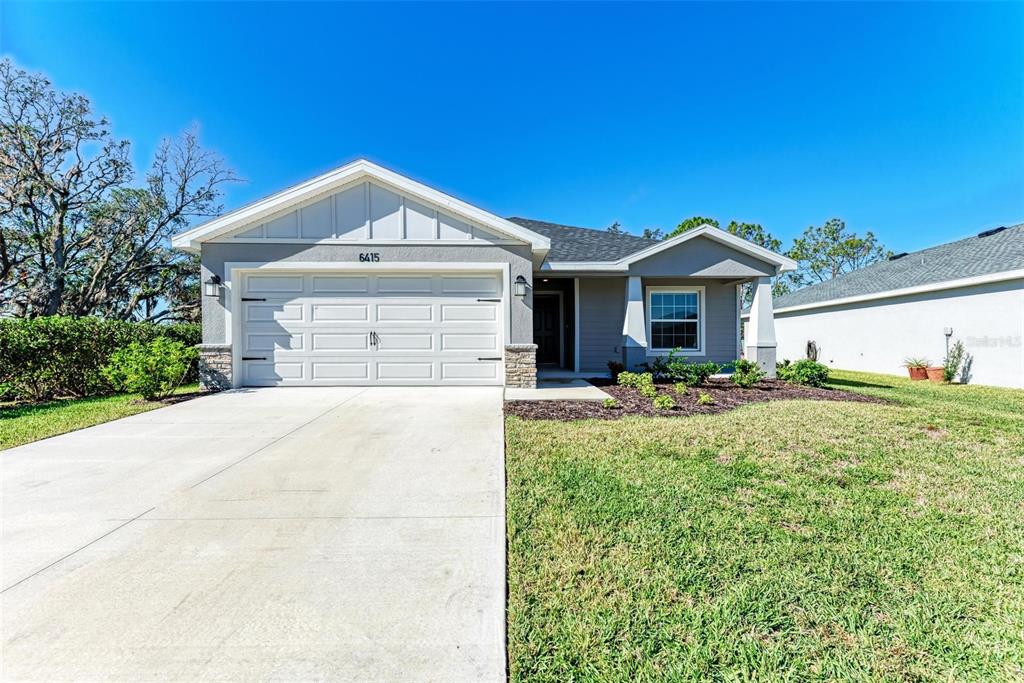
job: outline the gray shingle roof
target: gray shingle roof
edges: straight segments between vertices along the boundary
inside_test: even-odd
[[[1024,268],[1024,223],[984,237],[976,236],[911,253],[894,260],[882,261],[822,283],[789,293],[776,299],[773,306],[777,309],[785,307],[819,303],[842,298],[879,293],[891,290],[930,284]]]
[[[606,230],[602,230],[569,226],[515,217],[507,219],[532,231],[542,234],[551,239],[551,248],[547,257],[549,261],[615,261],[659,242],[658,241],[628,234],[611,233]]]

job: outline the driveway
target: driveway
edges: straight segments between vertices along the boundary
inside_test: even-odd
[[[0,453],[2,484],[2,655],[4,680],[300,679],[387,680],[504,680],[504,498],[501,388],[281,388],[237,391],[206,397]]]

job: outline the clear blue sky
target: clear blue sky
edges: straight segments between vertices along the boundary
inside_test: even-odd
[[[362,155],[498,213],[596,227],[619,220],[627,229],[668,228],[692,214],[759,222],[787,242],[805,227],[838,215],[856,230],[874,229],[894,251],[911,250],[972,234],[978,230],[1024,220],[1024,4],[557,4],[76,4],[0,3],[0,51],[27,68],[47,73],[58,87],[88,94],[120,135],[133,140],[140,167],[147,163],[158,140],[198,122],[205,145],[223,154],[248,184],[230,189],[226,202],[229,209]]]

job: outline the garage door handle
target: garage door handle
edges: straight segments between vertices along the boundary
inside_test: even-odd
[[[241,301],[245,302],[248,301],[255,301],[264,302],[267,300],[264,298],[255,298],[243,297],[242,296]]]
[[[478,361],[498,361],[502,360],[501,357],[478,357]]]
[[[492,302],[499,303],[502,301],[499,299],[479,298],[475,300],[478,302]]]
[[[240,359],[244,361],[261,360],[267,360],[267,358],[265,357],[248,357],[244,356]]]

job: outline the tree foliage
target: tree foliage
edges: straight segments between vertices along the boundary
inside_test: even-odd
[[[796,238],[787,255],[799,263],[799,269],[790,275],[791,282],[800,287],[830,280],[842,274],[856,270],[889,257],[892,253],[883,247],[873,232],[868,231],[862,236],[847,229],[844,221],[834,218],[827,221],[821,226],[809,226],[800,237]]]
[[[130,142],[112,136],[107,119],[94,117],[90,100],[80,95],[57,91],[45,77],[18,69],[9,59],[0,60],[0,311],[15,317],[32,317],[64,313],[77,316],[95,314],[126,320],[196,320],[199,314],[197,259],[170,249],[169,236],[187,227],[193,219],[219,214],[221,185],[236,178],[219,157],[201,148],[194,130],[161,144],[141,187],[131,186],[135,174],[130,159]]]
[[[705,224],[709,224],[715,227],[721,227],[717,219],[698,216],[693,216],[680,222],[676,228],[665,235],[665,239],[671,238],[690,230]]]

